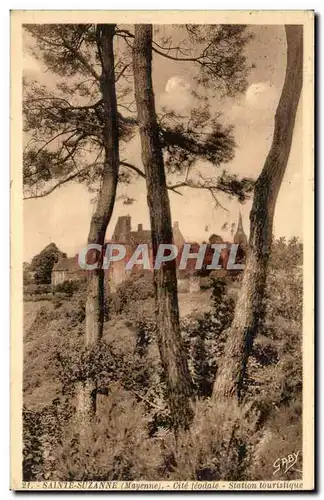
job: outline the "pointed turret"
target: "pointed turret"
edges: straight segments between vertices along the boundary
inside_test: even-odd
[[[246,248],[248,243],[246,234],[245,234],[243,226],[242,215],[240,210],[239,212],[239,216],[237,228],[236,232],[234,236],[234,243],[237,244],[241,245],[244,248]]]
[[[242,218],[242,215],[240,210],[239,213],[239,217],[237,230],[238,232],[242,232],[244,233]]]

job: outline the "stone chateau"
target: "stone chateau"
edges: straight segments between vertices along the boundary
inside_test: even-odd
[[[119,243],[126,246],[126,254],[125,259],[112,263],[105,272],[111,288],[113,291],[122,282],[126,280],[132,275],[136,274],[141,275],[153,272],[148,270],[144,270],[141,265],[137,265],[130,271],[125,270],[125,263],[139,244],[147,244],[149,249],[149,257],[152,266],[153,259],[151,237],[151,231],[144,229],[142,224],[138,224],[137,230],[132,230],[131,225],[131,217],[127,215],[118,218],[112,237],[105,243]],[[230,248],[233,243],[239,245],[238,260],[240,261],[244,260],[247,247],[247,238],[244,231],[241,213],[240,212],[237,227],[237,229],[232,242],[224,241],[219,235],[213,234],[209,237],[209,244],[222,243],[227,244],[227,249],[223,250],[221,254],[220,262],[222,269],[218,271],[212,271],[213,275],[225,276],[230,273],[226,269]],[[74,257],[70,258],[62,258],[54,265],[52,273],[52,285],[56,285],[67,280],[77,280],[86,276],[86,272],[79,267],[78,262],[78,254]],[[195,270],[195,259],[189,259],[185,270],[178,271],[178,275],[179,291],[187,291],[199,288],[199,279]],[[175,222],[173,226],[173,244],[178,247],[178,263],[179,263],[183,246],[186,242],[180,230],[179,223]],[[206,252],[204,264],[210,263],[212,259],[213,251],[208,245]],[[199,244],[195,242],[187,242],[191,244],[191,252],[196,252],[199,248]],[[201,275],[205,275],[202,270]],[[205,272],[206,276],[210,272]]]

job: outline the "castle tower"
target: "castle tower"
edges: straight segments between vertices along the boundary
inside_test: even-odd
[[[247,237],[244,231],[241,212],[240,210],[237,228],[233,241],[235,244],[239,244],[243,249],[247,249],[248,243]]]
[[[112,238],[113,241],[119,241],[128,242],[131,229],[131,218],[128,214],[127,216],[119,216],[116,224],[114,232]]]
[[[219,235],[213,234],[209,237],[209,240],[208,240],[210,244],[220,244],[224,242],[223,238]]]
[[[176,221],[174,224],[172,229],[173,233],[173,242],[178,248],[182,248],[185,242],[184,238],[181,232],[179,227],[179,223]]]

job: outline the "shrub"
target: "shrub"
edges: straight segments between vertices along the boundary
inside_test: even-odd
[[[210,397],[219,361],[223,355],[228,329],[232,323],[235,301],[221,277],[212,281],[212,307],[209,313],[192,313],[180,322],[196,392],[194,407],[195,416],[190,432],[179,432],[176,439],[171,430],[169,411],[167,407],[165,384],[157,348],[152,276],[134,276],[119,286],[115,294],[108,295],[108,307],[118,316],[105,325],[104,340],[93,348],[85,348],[83,344],[86,293],[83,285],[74,291],[70,300],[61,301],[59,309],[49,303],[40,308],[32,325],[25,336],[24,371],[24,391],[27,402],[33,390],[34,400],[45,400],[48,393],[61,394],[59,400],[38,411],[24,411],[24,478],[32,480],[52,479],[71,480],[258,480],[273,479],[273,462],[279,457],[301,449],[302,371],[301,341],[302,321],[302,276],[298,265],[287,267],[277,248],[275,258],[271,263],[266,292],[266,317],[259,330],[248,364],[245,399],[239,407],[232,401],[212,401]],[[98,388],[97,407],[92,436],[80,439],[73,417],[75,413],[75,383],[91,379]],[[299,472],[289,472],[288,476],[274,478],[279,479],[296,479]],[[294,261],[299,262],[299,246],[294,244]]]
[[[50,284],[51,282],[51,274],[55,263],[62,257],[66,257],[66,254],[61,252],[53,242],[44,248],[40,253],[33,257],[30,267],[30,271],[34,271],[34,278],[36,283],[41,284],[41,283]]]
[[[39,295],[48,294],[52,293],[52,289],[51,285],[47,284],[29,284],[24,286],[23,290],[25,295]]]
[[[52,300],[52,296],[48,294],[34,295],[30,295],[26,294],[28,295],[24,295],[24,301],[29,302],[35,302],[50,301]]]
[[[53,287],[53,293],[63,293],[70,297],[83,286],[83,280],[66,280],[63,282],[58,284]]]
[[[179,434],[176,444],[174,437],[171,433],[167,433],[164,438],[164,461],[166,469],[163,476],[171,480],[196,480],[213,481],[222,480],[241,481],[247,478],[247,473],[252,458],[251,449],[249,443],[255,431],[256,421],[256,415],[247,407],[237,405],[236,401],[228,400],[212,404],[208,401],[198,402],[195,406],[195,417],[189,432]]]
[[[63,398],[56,398],[48,405],[37,411],[30,411],[25,408],[23,410],[23,480],[28,481],[42,481],[51,478],[55,474],[57,463],[56,453],[59,445],[62,444],[62,440],[64,429],[71,420],[73,413],[72,408],[67,400]],[[54,478],[60,479],[58,476]]]
[[[139,276],[135,274],[122,283],[117,287],[115,299],[118,303],[118,308],[120,311],[124,311],[128,309],[135,301],[138,308],[138,303],[154,297],[154,292],[153,277],[151,273],[145,275]]]
[[[211,288],[212,288],[213,284],[213,280],[208,276],[206,277],[200,277],[199,282],[201,291],[202,290],[207,290]]]
[[[76,383],[82,381],[90,380],[94,381],[98,389],[109,388],[110,384],[118,381],[121,386],[126,390],[133,391],[141,395],[145,394],[148,381],[153,369],[148,358],[143,359],[136,351],[123,352],[119,350],[112,344],[103,340],[92,347],[85,347],[81,339],[74,344],[74,351],[57,352],[56,356],[58,372],[58,376],[61,382],[64,393],[73,393],[73,388]]]
[[[100,481],[125,480],[151,480],[158,479],[158,473],[161,457],[159,442],[152,440],[148,438],[148,423],[143,405],[128,393],[123,392],[117,385],[110,393],[109,397],[102,398],[100,409],[95,420],[91,436],[79,439],[76,427],[72,423],[66,427],[62,444],[58,448],[55,474],[60,477],[83,481],[92,480]]]
[[[226,330],[231,324],[234,312],[235,302],[233,298],[228,295],[225,282],[220,279],[213,279],[213,287],[212,296],[213,306],[210,312],[198,315],[191,315],[183,319],[181,323],[182,332],[189,355],[189,363],[197,393],[200,397],[206,397],[211,395],[217,368],[218,361],[222,355],[226,340]]]
[[[42,479],[43,461],[43,451],[41,439],[43,434],[41,426],[41,418],[39,413],[28,410],[25,406],[23,409],[22,417],[23,421],[23,481],[34,481]]]
[[[302,428],[301,424],[302,416],[302,402],[300,396],[296,401],[292,401],[288,406],[274,407],[271,415],[268,419],[266,426],[260,431],[258,441],[255,446],[253,456],[253,460],[250,467],[249,474],[251,480],[262,480],[266,479],[285,480],[291,480],[302,479]],[[282,457],[286,457],[294,452],[299,452],[296,466],[286,472],[285,470],[281,470],[274,476],[274,464],[277,459]]]

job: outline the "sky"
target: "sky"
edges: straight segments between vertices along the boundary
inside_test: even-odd
[[[247,61],[255,66],[249,76],[249,87],[245,93],[233,99],[213,99],[212,106],[213,111],[222,113],[222,122],[234,125],[235,138],[237,145],[235,159],[225,166],[231,172],[256,179],[261,171],[272,140],[275,111],[283,84],[286,64],[286,46],[284,26],[249,26],[254,36],[246,49]],[[24,260],[28,261],[48,244],[54,241],[62,251],[72,256],[86,244],[91,216],[94,210],[93,197],[83,185],[72,183],[61,187],[45,198],[24,201]],[[218,198],[226,210],[216,207],[210,194],[202,190],[183,188],[182,196],[169,192],[172,220],[179,222],[180,229],[186,240],[201,242],[215,232],[230,240],[230,234],[222,230],[224,223],[236,223],[241,210],[245,232],[249,234],[249,216],[252,200],[241,204],[236,200],[230,200],[223,194]],[[302,108],[300,103],[297,115],[290,157],[277,202],[274,223],[274,237],[302,237]],[[157,55],[153,60],[153,80],[157,111],[164,105],[181,112],[194,104],[191,89],[193,82],[193,73],[188,64],[162,60]],[[136,201],[131,205],[124,205],[121,199],[116,202],[112,219],[107,231],[108,238],[112,233],[118,216],[130,214],[132,221],[132,228],[136,230],[137,224],[142,223],[145,229],[149,228],[149,217],[146,199],[145,180],[139,179],[130,186],[119,188],[117,195],[125,194]],[[24,57],[24,70],[33,78],[50,85],[54,78],[25,50]],[[136,136],[127,146],[126,156],[141,169],[139,136]],[[209,165],[200,165],[208,171]]]

